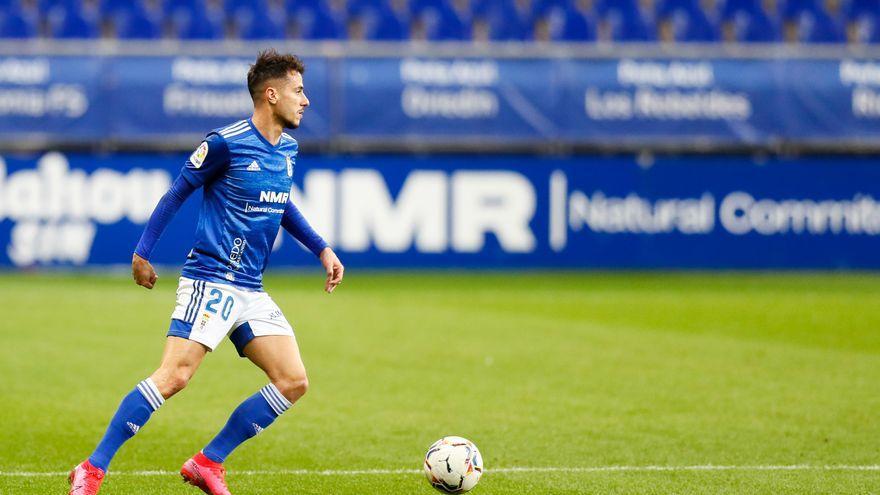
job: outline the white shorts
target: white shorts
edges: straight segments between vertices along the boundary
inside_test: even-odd
[[[168,336],[175,336],[199,342],[213,351],[227,335],[233,343],[241,356],[246,345],[257,336],[274,335],[285,335],[294,336],[293,330],[281,311],[268,294],[263,291],[246,291],[230,285],[180,277],[177,293],[177,303],[173,314]]]

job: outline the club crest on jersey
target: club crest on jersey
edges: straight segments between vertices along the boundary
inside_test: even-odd
[[[290,155],[287,155],[286,158],[287,172],[289,177],[292,177],[293,169],[293,164],[292,159]]]
[[[190,157],[190,161],[193,165],[197,169],[201,167],[208,153],[208,142],[203,141],[198,148],[194,151]]]

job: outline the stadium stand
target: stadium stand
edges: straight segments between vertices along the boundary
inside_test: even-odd
[[[187,39],[216,39],[227,38],[251,40],[279,39],[336,40],[522,41],[607,42],[629,41],[702,42],[880,43],[880,0],[346,0],[0,0],[0,38],[16,39],[39,38],[88,39],[101,38],[142,39],[174,38]]]

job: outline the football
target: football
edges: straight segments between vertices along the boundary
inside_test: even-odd
[[[481,454],[474,443],[464,438],[456,436],[447,436],[433,443],[426,453],[423,466],[428,480],[435,489],[447,493],[462,493],[471,490],[481,478],[484,468]]]

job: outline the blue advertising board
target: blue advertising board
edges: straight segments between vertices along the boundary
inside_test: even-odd
[[[805,158],[791,161],[772,159],[757,163],[746,157],[703,157],[659,158],[649,164],[631,157],[538,158],[527,156],[456,156],[423,158],[400,156],[330,157],[303,155],[297,160],[292,197],[318,231],[331,243],[350,267],[610,268],[880,268],[880,162],[866,158]],[[130,263],[131,253],[154,206],[177,173],[187,154],[49,154],[0,157],[0,266],[103,266]],[[192,244],[200,198],[198,193],[189,199],[159,242],[153,262],[179,267]],[[288,235],[279,235],[270,267],[314,265],[315,259]]]
[[[546,142],[595,145],[762,146],[790,143],[803,144],[852,143],[875,146],[880,134],[880,61],[852,58],[602,58],[376,57],[306,57],[305,87],[312,103],[299,134],[313,143],[350,142],[388,142],[500,144]],[[124,142],[166,146],[170,139],[184,140],[248,115],[252,105],[244,82],[251,58],[210,56],[53,56],[0,57],[0,143],[39,137],[58,142]]]

